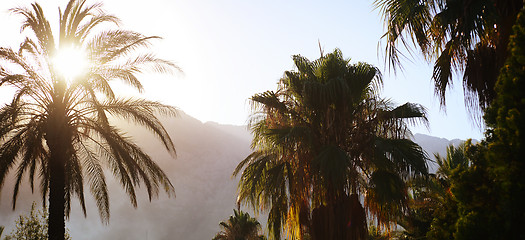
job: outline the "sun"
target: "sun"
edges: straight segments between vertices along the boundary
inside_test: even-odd
[[[67,82],[72,82],[76,78],[84,74],[89,64],[88,60],[85,53],[81,48],[70,46],[60,48],[55,55],[52,60],[54,68],[60,75],[64,77]]]

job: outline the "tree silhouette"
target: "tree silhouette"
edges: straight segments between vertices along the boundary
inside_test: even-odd
[[[232,216],[226,221],[221,222],[220,224],[222,231],[217,234],[212,240],[262,240],[266,239],[264,236],[259,234],[261,226],[257,219],[253,218],[247,213],[240,210],[234,210],[234,215]]]
[[[299,239],[309,236],[313,239],[365,239],[367,235],[367,213],[371,213],[380,223],[388,225],[406,206],[407,193],[404,180],[415,174],[427,174],[426,155],[418,145],[405,137],[410,135],[407,124],[426,120],[423,106],[409,103],[396,107],[389,101],[378,97],[378,91],[382,85],[381,76],[377,68],[365,63],[350,64],[349,60],[345,60],[339,49],[314,61],[310,61],[302,56],[293,56],[297,71],[286,71],[276,92],[270,91],[254,95],[251,99],[254,105],[254,112],[249,123],[254,137],[252,144],[253,152],[236,167],[234,176],[242,172],[239,184],[239,201],[247,203],[257,209],[269,210],[268,225],[273,238],[280,239],[281,229],[286,227],[290,235]]]
[[[30,8],[15,8],[10,11],[23,17],[22,29],[26,35],[18,50],[0,47],[0,85],[7,85],[16,90],[11,101],[0,109],[0,187],[4,183],[6,175],[14,169],[17,176],[13,196],[13,208],[15,208],[18,191],[23,178],[27,176],[33,190],[35,178],[40,179],[41,196],[45,205],[49,195],[49,239],[64,239],[64,222],[71,209],[71,197],[77,196],[85,215],[84,184],[86,180],[95,199],[102,221],[107,222],[110,216],[108,193],[103,166],[107,166],[118,179],[128,195],[133,206],[137,206],[135,187],[144,184],[150,198],[157,196],[160,189],[171,195],[174,189],[167,176],[151,158],[122,131],[111,123],[109,117],[123,118],[145,127],[155,134],[169,152],[175,154],[174,146],[168,134],[154,114],[176,114],[175,108],[155,102],[137,98],[121,98],[116,96],[109,82],[119,80],[141,91],[144,89],[136,75],[147,69],[162,73],[172,71],[176,66],[149,53],[138,51],[149,45],[150,41],[159,37],[148,37],[132,31],[100,27],[120,22],[117,17],[105,13],[101,8],[101,4],[87,5],[85,0],[70,0],[63,12],[59,9],[59,32],[55,35],[39,4],[34,2]],[[78,76],[70,77],[61,74],[53,58],[65,48],[79,49],[84,51],[89,64]]]
[[[382,12],[387,28],[384,38],[386,38],[386,56],[391,65],[395,68],[399,65],[402,54],[398,48],[399,43],[408,48],[411,42],[417,46],[427,60],[434,61],[433,79],[435,84],[435,91],[442,105],[445,106],[445,92],[452,84],[452,77],[456,71],[463,74],[463,85],[467,107],[471,110],[480,109],[485,110],[496,96],[494,88],[500,69],[504,64],[508,54],[507,48],[512,27],[523,4],[523,0],[503,0],[499,1],[489,0],[465,1],[406,1],[376,0],[375,5]]]

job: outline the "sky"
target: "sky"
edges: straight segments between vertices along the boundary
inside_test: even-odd
[[[320,56],[319,42],[325,54],[339,48],[345,57],[355,62],[366,62],[377,66],[383,73],[384,88],[381,95],[399,104],[407,102],[420,103],[428,109],[430,127],[414,126],[411,131],[449,139],[483,138],[482,129],[471,120],[464,107],[462,86],[459,79],[455,79],[453,87],[447,94],[447,111],[441,110],[431,79],[432,65],[426,62],[417,53],[411,58],[402,61],[404,71],[394,74],[389,71],[384,59],[384,42],[380,39],[384,32],[383,21],[378,10],[373,9],[373,1],[311,1],[289,0],[285,1],[271,0],[265,1],[217,0],[159,0],[137,1],[112,0],[103,2],[106,11],[119,17],[122,21],[119,27],[139,32],[149,36],[160,36],[164,39],[154,41],[151,50],[160,57],[172,61],[181,68],[182,72],[169,75],[146,73],[141,76],[146,89],[142,97],[172,105],[203,122],[211,121],[223,124],[241,125],[246,124],[251,111],[248,99],[254,94],[276,89],[278,81],[286,70],[293,70],[292,55],[299,54],[313,60]],[[2,31],[0,46],[17,47],[21,40],[20,29],[20,17],[8,13],[9,8],[28,5],[34,1],[22,0],[1,0],[0,5],[0,27]],[[67,1],[39,1],[52,25],[57,25],[58,6],[65,8]],[[88,0],[89,4],[97,1]],[[5,94],[0,99],[5,101]]]

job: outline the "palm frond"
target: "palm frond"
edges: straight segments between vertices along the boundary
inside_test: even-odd
[[[428,158],[427,154],[423,150],[420,146],[408,139],[396,139],[376,138],[375,143],[376,154],[380,156],[385,156],[391,160],[397,171],[403,174],[428,174],[428,171],[426,162]]]
[[[332,187],[339,190],[342,189],[348,189],[350,184],[349,184],[351,177],[350,170],[353,166],[347,152],[336,146],[332,145],[328,145],[323,147],[319,152],[319,154],[313,159],[312,164],[313,169],[319,172],[322,181],[326,184],[323,188],[330,188]]]
[[[379,223],[388,228],[390,228],[392,223],[407,207],[408,202],[407,188],[403,180],[396,174],[387,170],[376,170],[372,175],[370,179],[370,186],[365,197],[365,206],[377,219]]]
[[[109,113],[126,119],[130,119],[139,124],[145,127],[156,135],[170,153],[175,154],[175,147],[168,133],[159,120],[154,114],[156,113],[171,116],[176,116],[177,112],[176,108],[166,105],[161,104],[157,102],[149,101],[142,99],[113,99],[115,100],[110,100],[104,103],[99,107]]]
[[[79,144],[81,156],[84,156],[83,161],[84,171],[88,177],[89,184],[91,193],[95,198],[96,203],[99,210],[99,214],[104,223],[108,224],[110,215],[109,207],[109,196],[107,186],[103,169],[101,164],[94,151],[87,145],[81,142]]]

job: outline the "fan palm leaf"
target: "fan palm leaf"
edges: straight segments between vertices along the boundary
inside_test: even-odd
[[[452,79],[455,72],[463,74],[463,85],[466,107],[476,116],[480,110],[485,110],[495,97],[494,86],[500,69],[503,65],[508,53],[507,48],[512,27],[518,13],[523,8],[523,0],[506,0],[502,1],[486,0],[464,1],[422,0],[377,0],[373,3],[381,12],[386,23],[386,32],[383,37],[386,42],[386,58],[390,65],[395,71],[400,65],[400,59],[403,55],[398,47],[399,42],[412,54],[412,44],[416,46],[428,61],[434,61],[433,79],[435,86],[435,92],[442,106],[445,107],[445,94],[447,90],[453,83]]]

